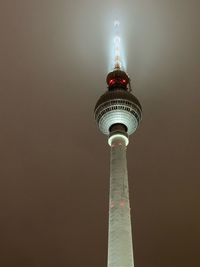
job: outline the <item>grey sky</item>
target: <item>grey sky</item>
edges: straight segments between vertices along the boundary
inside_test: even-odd
[[[131,139],[128,149],[128,163],[133,224],[135,267],[179,267],[200,266],[199,251],[200,227],[199,203],[200,169],[199,162],[200,110],[199,106],[200,92],[200,70],[199,49],[200,45],[199,16],[200,2],[195,0],[187,1],[182,0],[168,1],[144,0],[127,1],[33,0],[2,0],[0,4],[0,201],[0,267],[61,267],[106,266],[109,177],[109,150],[106,137],[99,133],[93,118],[93,108],[98,98],[106,89],[105,79],[108,67],[110,28],[116,13],[123,26],[122,32],[126,49],[127,61],[127,71],[131,78],[135,94],[143,106],[143,120],[140,128]]]

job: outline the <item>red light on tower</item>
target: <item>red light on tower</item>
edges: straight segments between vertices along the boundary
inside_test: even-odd
[[[112,78],[109,82],[109,86],[113,85],[115,82],[114,78],[113,80]]]
[[[111,90],[115,89],[116,88],[120,88],[124,90],[128,90],[127,84],[128,86],[129,82],[129,78],[128,76],[124,71],[120,70],[115,70],[111,72],[107,75],[107,79],[106,79],[108,86],[110,89]]]

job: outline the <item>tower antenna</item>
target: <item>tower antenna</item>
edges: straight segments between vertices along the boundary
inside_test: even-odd
[[[120,22],[117,18],[114,22],[115,35],[114,38],[114,69],[120,69],[122,68],[121,55],[121,39],[119,34],[119,30]]]

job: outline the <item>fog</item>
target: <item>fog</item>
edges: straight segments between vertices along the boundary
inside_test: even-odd
[[[200,91],[200,64],[199,49],[200,45],[199,16],[200,2],[195,0],[187,1],[182,0],[168,1],[144,0],[126,1],[34,0],[1,0],[0,5],[0,199],[0,267],[51,267],[107,266],[108,199],[109,185],[109,148],[106,137],[99,132],[93,117],[93,109],[98,98],[106,89],[105,79],[109,66],[113,29],[113,21],[117,16],[120,21],[120,33],[123,41],[128,75],[131,77],[133,92],[143,105],[143,119],[140,127],[134,136],[130,136],[130,144],[128,148],[128,163],[134,243],[135,267],[177,267],[200,266],[199,251],[200,227],[199,202],[200,171],[199,162],[200,111],[199,107]]]

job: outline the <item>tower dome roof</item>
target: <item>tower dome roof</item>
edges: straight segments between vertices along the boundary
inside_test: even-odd
[[[130,80],[126,72],[120,69],[116,69],[109,73],[108,74],[106,80],[108,87],[109,90],[116,90],[117,87],[120,87],[121,89],[128,90],[128,87],[127,87],[130,82]]]

